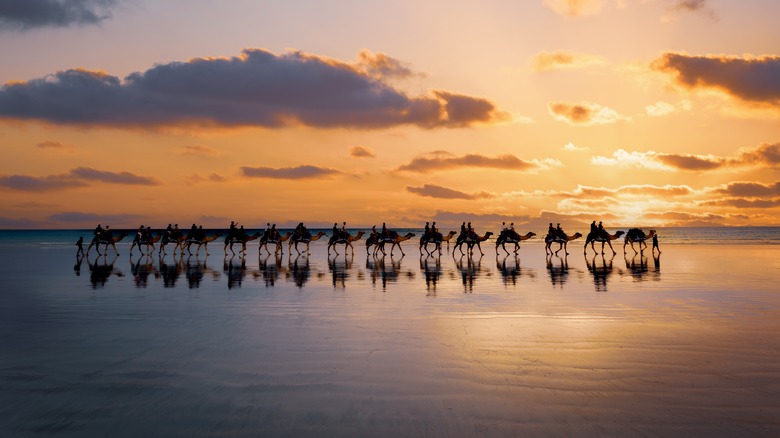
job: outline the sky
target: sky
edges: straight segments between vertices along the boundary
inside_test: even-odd
[[[567,230],[581,230],[594,219],[612,227],[780,225],[780,26],[780,2],[769,0],[669,0],[381,1],[0,0],[0,149],[0,228],[90,228],[99,223],[121,228],[199,223],[206,227],[226,227],[231,220],[250,228],[265,228],[265,224],[325,226],[344,221],[353,226],[421,227],[427,220],[455,230],[463,220],[492,231],[511,221],[521,231],[543,231],[549,222],[560,223]]]

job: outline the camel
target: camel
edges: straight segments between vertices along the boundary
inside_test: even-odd
[[[116,243],[120,241],[129,234],[126,232],[121,232],[118,236],[114,237],[110,237],[107,239],[101,236],[95,236],[89,246],[87,250],[87,255],[94,244],[98,253],[98,255],[101,255],[99,248],[100,243],[106,245],[105,251],[107,252],[108,246],[111,245],[115,251],[117,255],[119,254],[116,247]]]
[[[274,239],[267,237],[267,233],[262,236],[260,243],[260,250],[265,249],[270,255],[271,251],[267,248],[268,244],[276,244],[276,249],[273,253],[278,253],[281,249],[283,255],[283,250],[282,243],[288,240],[292,235],[292,233],[288,231],[285,235],[278,237]]]
[[[533,232],[529,232],[522,236],[518,233],[511,229],[501,232],[499,236],[496,240],[496,252],[498,255],[498,250],[499,244],[508,255],[509,253],[504,246],[508,243],[515,245],[514,255],[518,253],[520,247],[519,242],[527,240],[537,235]]]
[[[154,249],[154,244],[158,242],[162,237],[162,233],[158,233],[157,236],[152,237],[152,236],[146,239],[140,239],[137,234],[131,245],[130,252],[131,256],[134,247],[138,246],[139,250],[142,244],[146,246],[146,253],[149,254],[149,247],[151,246],[152,252]]]
[[[454,231],[450,231],[447,235],[443,236],[442,240],[443,244],[445,241],[447,244],[448,250],[451,238],[455,236],[458,233]]]
[[[199,246],[196,250],[196,256],[199,252],[201,246],[205,246],[206,255],[209,255],[207,246],[209,242],[215,241],[217,239],[222,236],[222,233],[217,233],[211,236],[205,236],[201,239],[197,240],[198,239],[187,240],[187,252],[191,255],[191,244],[196,244]],[[241,241],[237,240],[237,243]],[[253,240],[252,238],[248,240]]]
[[[567,248],[567,243],[583,236],[578,232],[571,236],[566,235],[566,239],[562,239],[559,237],[554,237],[549,234],[545,237],[545,245],[546,254],[549,252],[550,255],[552,255],[551,245],[554,243],[559,243],[559,249],[555,253],[556,256],[560,250],[564,249],[566,255],[569,255]]]
[[[306,253],[310,252],[309,251],[309,246],[311,241],[317,241],[322,237],[326,235],[326,233],[321,231],[316,234],[317,235],[312,236],[310,232],[306,231],[305,235],[299,236],[294,236],[290,239],[288,245],[291,253],[293,245],[298,254],[301,254],[301,252],[298,248],[298,243],[306,243]]]
[[[372,233],[366,240],[365,246],[366,246],[367,255],[369,255],[371,246],[377,245],[378,241],[379,235],[378,233]]]
[[[351,236],[348,232],[346,238],[342,236],[340,237],[335,236],[331,236],[327,247],[329,255],[331,247],[335,247],[336,244],[345,244],[345,255],[347,248],[351,248],[354,256],[354,248],[351,243],[361,239],[365,232],[361,230],[355,236]],[[338,254],[337,250],[335,254]]]
[[[586,238],[586,242],[584,246],[584,254],[587,254],[587,247],[589,243],[592,249],[596,252],[594,245],[595,242],[602,242],[602,250],[601,254],[604,255],[604,243],[608,244],[610,248],[613,252],[613,255],[617,254],[610,242],[617,239],[625,233],[625,232],[621,230],[612,235],[605,232],[601,234],[597,232],[590,232]]]
[[[441,246],[442,242],[448,242],[456,233],[455,231],[451,231],[445,236],[441,233],[437,232],[432,236],[422,236],[420,240],[420,254],[422,255],[423,247],[428,254],[429,257],[438,250],[440,255],[442,254]],[[427,248],[429,243],[435,244],[435,248],[433,252],[429,252]]]
[[[484,236],[481,237],[475,234],[471,235],[467,234],[462,234],[458,236],[455,246],[453,249],[453,257],[456,250],[460,250],[463,256],[465,254],[462,250],[462,246],[464,243],[467,244],[467,249],[470,255],[473,253],[473,248],[475,244],[480,251],[481,255],[485,255],[484,254],[481,249],[480,242],[486,241],[494,233],[487,231]]]
[[[626,254],[626,246],[630,243],[632,249],[637,255],[637,251],[634,248],[634,244],[635,242],[639,243],[640,252],[643,252],[647,245],[645,241],[652,239],[655,234],[656,234],[656,230],[650,230],[647,236],[640,228],[633,228],[628,230],[625,237],[624,244],[624,254]]]
[[[169,243],[174,244],[174,250],[173,252],[175,257],[176,249],[180,249],[183,255],[184,246],[185,240],[186,242],[186,237],[183,233],[179,233],[175,238],[163,234],[158,254],[161,253],[166,256],[165,246]]]
[[[229,239],[226,237],[224,242],[224,246],[225,256],[227,253],[228,246],[234,256],[233,244],[237,243],[241,243],[242,247],[240,251],[242,253],[246,253],[246,246],[247,242],[258,239],[261,235],[260,231],[255,233],[251,235],[244,234],[237,236],[235,236]]]
[[[380,249],[384,255],[386,254],[384,248],[385,244],[390,243],[392,244],[391,249],[391,256],[396,245],[401,251],[403,257],[405,254],[400,246],[401,242],[408,240],[416,235],[413,233],[408,233],[403,236],[394,231],[389,231],[387,237],[382,237],[380,236],[374,251],[374,256]]]

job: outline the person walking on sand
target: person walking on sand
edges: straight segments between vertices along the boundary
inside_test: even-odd
[[[80,236],[76,243],[77,249],[77,258],[80,254],[82,256],[85,254],[83,246],[83,236]]]
[[[652,241],[652,251],[654,255],[655,253],[655,251],[658,250],[658,254],[661,254],[661,251],[659,247],[658,240],[658,235],[657,231],[653,236]]]

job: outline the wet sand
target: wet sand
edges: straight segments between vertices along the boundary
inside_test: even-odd
[[[224,258],[217,244],[208,257],[176,263],[170,253],[161,264],[157,258],[128,260],[128,246],[120,247],[121,256],[83,260],[78,277],[72,248],[0,248],[3,299],[0,303],[0,430],[1,436],[461,436],[638,435],[779,436],[780,428],[780,246],[665,245],[660,259],[619,254],[615,257],[583,256],[581,243],[571,245],[568,258],[546,258],[542,245],[524,245],[518,258],[500,256],[488,245],[483,258],[420,258],[415,244],[405,244],[406,258],[367,259],[361,244],[354,258],[327,257],[324,242],[316,242],[309,257],[260,257],[252,245],[246,258]]]

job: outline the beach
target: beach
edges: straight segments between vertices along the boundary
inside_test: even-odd
[[[250,242],[246,256],[224,256],[221,243],[209,246],[209,257],[128,256],[129,240],[118,246],[120,255],[90,256],[77,264],[74,245],[0,245],[3,299],[0,303],[0,435],[7,436],[568,436],[777,436],[780,432],[780,245],[664,243],[661,256],[623,254],[622,241],[616,246],[617,256],[583,255],[583,240],[570,243],[568,256],[548,256],[538,240],[521,246],[518,257],[497,252],[491,240],[482,245],[485,255],[420,257],[416,239],[403,243],[404,256],[367,257],[363,241],[356,243],[354,256],[327,255],[325,240],[311,243],[311,254],[274,256],[258,255],[257,242]]]

